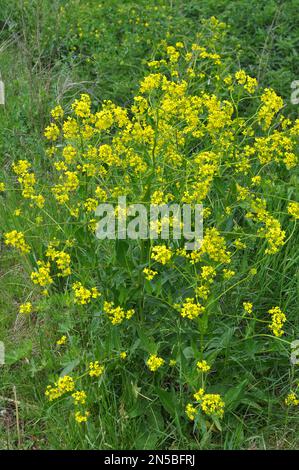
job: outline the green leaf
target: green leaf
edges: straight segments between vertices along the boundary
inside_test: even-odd
[[[32,350],[32,341],[30,340],[26,340],[17,347],[12,351],[7,350],[5,357],[5,363],[8,365],[12,365],[31,354]]]
[[[245,388],[248,382],[248,379],[246,379],[234,387],[230,388],[226,393],[224,397],[225,406],[231,410],[235,408],[240,400],[240,399]]]

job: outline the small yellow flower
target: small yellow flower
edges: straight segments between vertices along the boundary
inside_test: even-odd
[[[51,141],[56,141],[58,138],[60,134],[60,133],[59,129],[57,125],[53,123],[50,124],[50,125],[45,128],[44,134],[47,139]]]
[[[22,314],[30,314],[32,311],[32,304],[30,302],[26,302],[26,303],[21,304],[19,308],[19,313]]]
[[[150,371],[154,372],[162,366],[165,362],[165,360],[163,358],[159,357],[156,355],[151,355],[147,361],[146,363]]]
[[[299,399],[296,393],[294,392],[290,392],[285,399],[285,404],[288,406],[298,406],[299,404]]]
[[[160,245],[162,246],[157,246],[153,247],[152,251],[151,258],[160,263],[163,265],[164,265],[169,262],[172,256],[172,254],[171,250],[164,245]]]
[[[186,298],[185,301],[182,306],[180,312],[182,317],[185,317],[191,320],[192,320],[198,317],[198,316],[204,312],[205,308],[194,300],[196,299],[190,298]]]
[[[289,214],[296,220],[297,219],[299,219],[299,203],[297,202],[290,202],[287,209]]]
[[[225,268],[224,270],[223,268],[223,278],[227,280],[231,278],[235,275],[235,271],[231,270]]]
[[[208,361],[203,360],[202,361],[198,361],[197,363],[197,367],[199,371],[204,372],[208,372],[211,368],[211,366],[206,362]]]
[[[149,268],[144,268],[143,271],[144,274],[146,279],[150,281],[157,275],[157,271],[152,270]]]
[[[75,418],[76,422],[80,423],[80,424],[84,422],[87,422],[88,418],[90,414],[90,412],[89,411],[85,411],[83,415],[81,412],[77,411],[75,414]]]
[[[246,312],[250,314],[252,313],[253,309],[253,304],[250,302],[243,302],[243,307],[245,311]]]
[[[72,397],[74,400],[75,405],[79,405],[80,404],[84,405],[86,402],[87,395],[86,395],[85,391],[77,391],[72,394]]]
[[[189,420],[194,421],[195,418],[197,413],[197,410],[192,404],[188,403],[185,410],[186,414],[189,419]]]
[[[120,352],[119,357],[120,355],[120,359],[125,360],[127,357],[127,353],[125,351],[121,351],[123,352]]]
[[[60,346],[66,344],[67,340],[67,336],[63,335],[59,340],[57,340],[56,344]]]
[[[177,363],[177,361],[172,359],[169,361],[169,366],[171,367],[175,367]]]
[[[99,364],[99,361],[94,361],[96,362],[90,362],[89,365],[89,372],[88,372],[90,377],[98,377],[102,375],[105,369],[105,367],[104,366]]]
[[[61,105],[57,105],[56,107],[51,110],[51,116],[56,120],[57,120],[63,117],[64,113],[63,108],[62,109]]]
[[[273,332],[274,336],[279,337],[283,335],[284,334],[284,330],[282,328],[287,319],[285,314],[282,312],[278,306],[271,308],[268,312],[272,317],[272,321],[270,325],[269,326],[270,330]]]
[[[24,254],[29,253],[30,251],[30,246],[26,243],[25,239],[24,234],[23,232],[18,232],[17,230],[13,230],[13,231],[5,233],[4,235],[5,239],[5,244],[9,246],[11,246],[18,249]]]
[[[204,395],[204,390],[205,389],[201,388],[194,394],[194,399],[199,402],[202,398]]]

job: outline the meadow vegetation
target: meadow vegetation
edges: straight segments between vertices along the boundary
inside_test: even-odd
[[[298,164],[299,132],[298,107],[290,102],[291,84],[297,77],[298,30],[296,1],[165,1],[62,1],[4,1],[0,16],[0,71],[5,84],[6,104],[0,107],[0,338],[5,344],[5,364],[0,367],[0,449],[298,449],[299,387],[298,365],[290,363],[292,341],[299,339],[298,318]],[[187,251],[183,240],[100,240],[95,237],[97,205],[104,202],[114,203],[116,214],[118,197],[125,195],[130,203],[156,204],[173,203],[204,204],[204,240],[200,250]]]

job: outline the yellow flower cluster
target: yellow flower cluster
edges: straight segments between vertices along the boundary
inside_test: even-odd
[[[36,179],[34,173],[29,171],[31,168],[31,164],[26,160],[20,160],[12,165],[13,172],[18,176],[18,181],[22,187],[22,196],[26,199],[30,199],[39,208],[43,208],[45,203],[45,199],[43,195],[37,194],[35,189]]]
[[[66,344],[67,340],[67,336],[63,335],[59,340],[58,339],[56,343],[58,346],[62,346],[62,345]]]
[[[144,274],[146,279],[150,281],[151,280],[157,275],[157,271],[155,271],[149,268],[144,268],[143,271]]]
[[[253,304],[250,302],[243,302],[243,307],[246,313],[247,312],[249,314],[251,314],[253,310]]]
[[[13,231],[5,233],[4,236],[4,241],[6,245],[16,248],[22,252],[20,253],[26,254],[30,252],[30,246],[26,243],[25,239],[24,234],[23,232],[18,232],[17,230],[13,230]]]
[[[261,124],[262,122],[263,129],[268,129],[270,126],[273,119],[275,115],[283,106],[283,102],[282,98],[277,95],[274,90],[266,88],[261,96],[261,100],[263,104],[258,113],[258,119]]]
[[[60,131],[58,127],[55,123],[50,123],[45,129],[44,134],[47,139],[55,142],[58,138],[60,134]]]
[[[85,411],[83,415],[82,412],[77,411],[76,413],[75,411],[75,419],[79,424],[87,422],[89,415],[90,417],[90,413],[89,411]]]
[[[54,282],[50,274],[50,264],[49,262],[37,261],[38,268],[37,271],[32,272],[31,275],[31,279],[33,283],[38,285],[42,287],[45,287],[50,285]]]
[[[201,254],[206,254],[214,261],[224,263],[230,263],[231,257],[230,259],[230,254],[226,249],[225,240],[220,234],[218,230],[214,227],[207,229],[205,234],[201,248]]]
[[[146,363],[150,371],[154,372],[158,370],[160,367],[164,365],[165,361],[164,359],[154,354],[152,356],[151,354]]]
[[[71,270],[70,266],[71,260],[70,255],[66,253],[63,251],[58,251],[50,244],[46,252],[46,256],[52,261],[56,261],[55,262],[59,271],[58,276],[59,277],[65,277],[70,275],[71,274]]]
[[[98,291],[96,287],[94,287],[90,289],[88,289],[82,285],[80,281],[76,282],[72,285],[72,289],[75,297],[74,302],[77,304],[85,305],[91,302],[92,299],[96,299],[97,298],[101,295]]]
[[[204,413],[208,415],[208,416],[213,415],[222,418],[224,413],[224,408],[225,404],[220,395],[218,394],[204,394],[202,398],[201,399],[200,405]]]
[[[243,86],[246,91],[251,94],[256,90],[258,83],[256,79],[249,76],[249,74],[248,76],[244,70],[240,70],[235,73],[235,77],[237,81],[237,83]]]
[[[254,220],[263,224],[263,226],[257,230],[257,235],[266,239],[268,243],[268,246],[265,251],[266,254],[274,254],[278,252],[280,248],[284,245],[286,235],[284,230],[282,230],[280,222],[269,213],[266,209],[266,200],[251,195],[248,189],[238,185],[237,188],[238,193],[241,200],[245,200],[249,203],[250,207],[250,212],[246,213],[246,217]]]
[[[68,392],[72,392],[74,390],[75,386],[74,379],[70,376],[66,375],[62,377],[61,377],[55,382],[53,386],[48,385],[46,389],[45,394],[49,400],[50,401],[52,401],[56,399],[61,397],[63,395]]]
[[[185,411],[187,416],[190,421],[194,421],[198,411],[199,410],[190,403],[189,402],[186,406]]]
[[[26,303],[21,304],[19,308],[19,313],[22,314],[30,314],[32,311],[32,304],[30,302],[26,302]]]
[[[198,361],[196,365],[197,365],[197,369],[202,372],[208,372],[211,368],[211,366],[206,362],[208,361],[202,360],[200,361]]]
[[[289,214],[296,220],[299,219],[299,203],[294,201],[295,202],[290,202],[287,209]]]
[[[115,307],[114,303],[112,302],[105,301],[104,304],[103,309],[106,314],[113,325],[117,325],[121,323],[126,319],[130,319],[134,314],[135,313],[134,309],[130,309],[126,311],[122,308],[123,307],[117,306]]]
[[[182,306],[180,310],[180,313],[182,317],[187,318],[191,320],[196,319],[199,315],[203,313],[205,309],[204,308],[203,306],[196,302],[196,300],[192,298],[186,298],[186,299]]]
[[[206,394],[203,388],[201,388],[194,394],[194,398],[199,405],[195,407],[191,403],[187,404],[185,411],[188,418],[193,422],[198,413],[200,408],[206,415],[221,418],[223,417],[225,404],[220,395],[218,394]]]
[[[271,316],[272,317],[272,321],[270,325],[269,326],[270,329],[276,337],[280,337],[284,334],[283,327],[283,326],[287,319],[285,314],[282,312],[278,306],[271,308],[268,312]]]
[[[152,249],[151,258],[160,263],[163,265],[167,264],[171,259],[172,257],[172,251],[164,245],[157,245],[159,246],[154,246]]]
[[[63,107],[62,109],[61,105],[58,105],[52,109],[51,112],[51,116],[52,116],[54,120],[58,120],[62,118],[64,114]]]
[[[210,292],[211,286],[213,282],[216,275],[216,270],[211,266],[205,266],[205,265],[201,267],[200,284],[202,285],[197,286],[195,290],[196,295],[201,298],[205,300],[207,299]]]
[[[298,406],[299,404],[299,400],[298,395],[294,392],[290,392],[285,399],[285,404],[288,406]]]
[[[79,100],[75,100],[73,104],[72,103],[72,108],[77,116],[82,118],[86,118],[90,116],[91,100],[88,94],[81,94],[81,96]]]
[[[77,391],[72,394],[72,397],[74,400],[75,405],[80,405],[80,404],[84,405],[86,402],[87,395],[86,395],[85,391]]]
[[[94,361],[96,362],[90,362],[89,365],[89,371],[88,373],[90,377],[98,377],[102,375],[105,369],[105,367],[104,366],[99,364],[99,361]]]

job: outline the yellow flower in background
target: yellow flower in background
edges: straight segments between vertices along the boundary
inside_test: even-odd
[[[287,319],[285,314],[282,312],[278,306],[271,308],[268,312],[271,316],[272,317],[272,321],[270,325],[269,326],[270,329],[274,335],[274,336],[279,337],[283,335],[284,333],[283,326]]]
[[[60,131],[57,125],[53,123],[50,124],[50,125],[45,128],[44,134],[47,139],[51,141],[56,141],[58,138],[60,134]]]
[[[86,402],[87,395],[86,395],[85,391],[77,391],[72,394],[72,398],[74,399],[74,404],[77,405],[84,405]]]
[[[90,362],[89,365],[89,371],[88,373],[90,377],[97,377],[101,376],[104,372],[105,368],[103,365],[100,365],[99,361],[94,361],[96,362]]]
[[[150,371],[154,372],[158,370],[160,367],[164,365],[165,361],[163,358],[159,357],[156,355],[151,355],[148,359],[146,363]]]
[[[126,319],[130,319],[134,314],[135,313],[134,309],[130,309],[126,311],[120,306],[115,306],[113,302],[111,302],[105,301],[104,304],[103,309],[106,314],[113,325],[117,325],[121,323]]]
[[[283,102],[282,98],[277,95],[274,90],[266,88],[263,93],[261,97],[261,101],[263,104],[258,113],[258,119],[260,124],[262,124],[262,128],[266,130],[270,127],[272,121],[275,115],[283,106]]]
[[[217,417],[221,418],[223,417],[225,404],[220,395],[218,394],[204,394],[201,401],[200,405],[204,413],[210,416],[211,415],[217,416]]]
[[[50,274],[50,264],[49,262],[37,261],[38,268],[37,271],[32,272],[30,277],[34,284],[40,285],[41,287],[45,287],[52,284],[54,282]]]
[[[61,105],[58,105],[51,110],[51,116],[54,118],[52,119],[58,120],[62,118],[64,114],[63,107],[62,109]]]
[[[1,182],[0,183],[0,192],[4,192],[5,190],[5,183]]]
[[[185,412],[189,420],[194,421],[198,411],[197,410],[191,403],[189,403],[186,405]]]
[[[86,118],[90,115],[91,101],[89,95],[85,94],[81,94],[81,96],[79,100],[75,100],[73,104],[72,103],[72,108],[77,116],[82,118]]]
[[[197,365],[197,369],[202,372],[208,372],[211,368],[211,366],[206,362],[208,361],[202,360],[200,361],[198,361],[196,365]]]
[[[252,313],[253,309],[253,304],[250,302],[243,302],[243,307],[245,311],[246,312],[250,314]]]
[[[163,265],[167,264],[170,260],[172,256],[172,251],[164,245],[160,245],[162,246],[154,246],[152,249],[151,258],[160,263]]]
[[[202,305],[197,303],[195,299],[191,298],[186,298],[186,299],[181,308],[180,311],[181,316],[185,318],[192,320],[196,318],[203,313],[205,309]]]
[[[287,209],[289,214],[296,220],[299,219],[299,203],[297,202],[290,202]]]
[[[285,399],[285,404],[288,406],[298,406],[299,404],[299,399],[298,395],[294,392],[290,392]]]
[[[67,340],[67,336],[63,335],[59,340],[57,340],[56,344],[60,346],[66,344]]]
[[[120,355],[120,359],[125,360],[127,357],[127,352],[123,351],[121,353],[120,351],[119,357]]]
[[[25,239],[24,234],[23,232],[18,232],[17,230],[13,230],[13,231],[5,233],[4,236],[4,242],[6,245],[11,246],[18,249],[21,253],[26,254],[30,252],[31,251],[30,246],[26,243]]]
[[[95,287],[88,289],[83,286],[81,282],[77,281],[79,282],[76,282],[72,285],[72,289],[75,297],[74,302],[77,304],[85,305],[89,303],[94,299],[98,298],[101,295]]]
[[[30,314],[32,311],[32,304],[30,302],[26,302],[26,303],[21,304],[19,308],[19,313],[22,314]]]
[[[79,135],[79,127],[76,120],[75,119],[68,116],[67,120],[63,122],[63,133],[65,138],[68,139],[76,139]]]
[[[150,281],[151,280],[158,274],[157,271],[155,271],[149,268],[144,268],[143,271],[144,274],[146,279]]]
[[[61,377],[55,382],[53,386],[48,385],[46,389],[45,394],[49,400],[50,401],[52,401],[58,398],[59,398],[66,393],[71,392],[73,391],[75,387],[75,383],[73,378],[70,376],[66,375],[62,377]]]
[[[85,411],[83,415],[81,412],[77,411],[75,414],[75,418],[76,422],[81,423],[79,424],[87,422],[89,415],[90,417],[90,413],[89,411]]]
[[[223,278],[227,280],[230,279],[236,274],[235,271],[224,268],[223,271]]]

